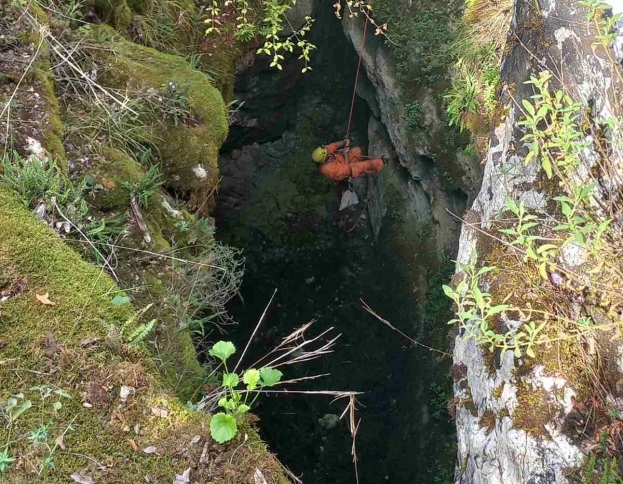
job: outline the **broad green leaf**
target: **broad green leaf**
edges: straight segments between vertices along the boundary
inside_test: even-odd
[[[538,225],[539,224],[534,222],[531,222],[524,224],[523,227],[524,230],[528,230]]]
[[[61,389],[58,389],[54,391],[54,393],[65,398],[70,399],[72,398],[70,394],[65,391]]]
[[[121,306],[126,304],[130,302],[130,298],[128,296],[116,295],[112,300],[112,304],[116,306]]]
[[[496,267],[492,266],[485,266],[480,269],[476,275],[476,277],[478,277],[496,269]]]
[[[542,263],[538,265],[538,271],[540,275],[544,280],[548,280],[548,276],[545,262]]]
[[[252,390],[256,388],[260,380],[260,372],[255,369],[247,369],[243,375],[243,382],[247,385],[247,389]]]
[[[26,400],[14,411],[12,412],[11,416],[12,420],[16,420],[26,411],[32,407],[32,403],[30,400]]]
[[[551,179],[552,175],[552,168],[550,160],[549,160],[546,155],[542,160],[542,166],[547,175],[548,179]]]
[[[507,196],[505,202],[507,206],[513,213],[518,214],[519,210],[519,209],[516,203],[512,198],[508,197]]]
[[[554,244],[544,244],[537,248],[537,252],[538,254],[542,254],[543,252],[555,249],[559,248],[558,247],[558,246]]]
[[[283,375],[281,371],[269,367],[265,367],[260,369],[261,381],[262,386],[272,386],[279,382]]]
[[[59,411],[63,406],[61,402],[59,401],[57,401],[53,403],[53,407],[55,411]]]
[[[236,349],[233,343],[225,341],[219,341],[210,349],[209,354],[214,357],[219,359],[224,362],[231,356],[235,353]]]
[[[235,418],[232,416],[221,412],[213,415],[210,424],[210,430],[212,438],[218,443],[224,443],[234,438],[237,433],[237,424]]]
[[[534,116],[536,112],[534,107],[528,100],[524,99],[523,101],[522,99],[522,103],[527,112],[533,116]]]
[[[514,350],[514,355],[516,358],[520,358],[522,355],[521,349],[517,347]]]
[[[473,291],[474,297],[479,308],[481,309],[485,307],[484,299],[481,292],[478,287],[474,287]]]
[[[533,260],[537,260],[538,258],[537,254],[535,252],[532,247],[528,246],[526,248],[526,253],[529,258]]]
[[[491,307],[488,311],[488,315],[490,316],[498,314],[508,309],[509,309],[509,305],[502,304],[504,305],[499,305]]]
[[[530,358],[535,358],[535,354],[531,346],[526,349],[526,352],[527,356],[532,357]]]
[[[239,382],[239,378],[237,374],[235,373],[224,373],[223,376],[223,386],[232,388],[237,386]]]
[[[241,404],[236,410],[237,415],[238,414],[242,414],[246,413],[250,410],[250,406],[249,406],[245,404]]]
[[[453,298],[454,292],[452,288],[446,285],[443,285],[442,287],[444,292],[447,297],[452,298]]]

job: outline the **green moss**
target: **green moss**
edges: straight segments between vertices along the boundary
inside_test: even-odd
[[[55,92],[53,77],[51,72],[49,48],[47,42],[42,41],[40,32],[36,30],[28,30],[23,32],[24,42],[32,42],[35,46],[39,46],[39,52],[29,75],[34,88],[38,93],[43,103],[44,118],[40,122],[41,135],[44,147],[56,160],[60,167],[66,167],[66,153],[62,142],[64,127],[61,120],[59,104]],[[42,24],[49,24],[49,18],[45,11],[37,5],[33,5],[28,11]]]
[[[66,155],[62,140],[64,128],[63,124],[61,120],[59,104],[54,91],[53,81],[49,72],[39,69],[35,69],[33,73],[44,99],[46,104],[45,111],[45,119],[42,124],[43,130],[41,134],[44,141],[44,146],[46,149],[61,166],[66,166]]]
[[[95,207],[101,210],[107,210],[126,209],[130,206],[131,191],[126,184],[134,184],[139,182],[144,173],[144,171],[140,164],[120,150],[107,147],[102,152],[103,160],[99,162],[96,168],[89,173],[94,177],[96,183],[102,186],[102,190],[96,192],[94,198],[91,203]]]
[[[228,133],[227,113],[223,99],[218,91],[210,82],[206,75],[190,67],[188,63],[180,57],[159,52],[153,49],[128,42],[117,35],[104,25],[93,29],[92,35],[94,39],[106,38],[112,55],[107,59],[110,69],[99,79],[103,84],[120,89],[140,90],[152,88],[158,90],[166,89],[169,83],[174,83],[181,92],[187,93],[192,117],[195,121],[186,126],[172,126],[158,123],[153,126],[153,142],[159,152],[163,172],[168,186],[190,197],[190,205],[201,205],[218,180],[218,152]],[[202,177],[197,176],[196,170],[204,170],[206,175]],[[108,35],[100,35],[105,31]]]
[[[119,2],[119,3],[114,10],[114,14],[115,24],[118,29],[122,30],[126,30],[130,24],[132,20],[133,15],[132,11],[125,2]]]
[[[66,483],[72,473],[86,474],[97,482],[118,483],[143,482],[147,475],[155,482],[172,482],[175,476],[192,467],[192,481],[207,482],[247,483],[255,467],[260,468],[270,483],[282,482],[283,477],[274,458],[263,449],[240,445],[240,440],[223,447],[210,444],[208,416],[188,410],[178,399],[169,396],[146,350],[112,345],[107,342],[108,325],[122,326],[134,313],[129,305],[115,306],[111,300],[119,291],[108,276],[84,261],[64,244],[56,234],[38,221],[5,190],[0,190],[0,272],[4,281],[24,280],[24,290],[2,303],[0,322],[0,340],[3,344],[0,354],[0,401],[20,392],[33,404],[10,428],[0,424],[0,442],[8,442],[9,453],[18,460],[1,476],[2,482],[13,483],[33,482]],[[48,446],[33,444],[26,436],[43,424],[48,424]],[[53,454],[54,468],[42,469],[40,477],[35,474],[59,435],[63,435],[63,448],[56,447]],[[68,399],[52,392],[44,401],[39,390],[32,388],[41,385],[67,392],[72,398]],[[216,457],[209,466],[198,464],[204,442],[210,445],[210,455]],[[132,387],[135,391],[125,402],[120,399],[121,385]],[[54,305],[43,305],[35,296],[47,293]],[[159,454],[150,454],[140,451],[149,446],[154,446]],[[53,402],[63,403],[60,409],[54,410]],[[192,444],[190,440],[198,436],[201,444]],[[229,465],[235,450],[236,465]],[[84,339],[90,339],[92,343],[86,346]],[[254,441],[258,437],[250,430]]]

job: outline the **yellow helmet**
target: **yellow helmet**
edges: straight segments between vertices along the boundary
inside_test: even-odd
[[[312,158],[314,162],[319,164],[325,162],[327,157],[327,150],[325,147],[321,146],[316,149],[312,154]]]

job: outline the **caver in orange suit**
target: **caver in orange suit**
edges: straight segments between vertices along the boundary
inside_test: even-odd
[[[325,147],[327,154],[326,161],[319,166],[320,172],[329,179],[333,181],[339,181],[344,180],[350,177],[355,178],[359,178],[371,173],[380,173],[384,167],[384,162],[382,158],[366,159],[362,156],[361,148],[356,147],[347,151],[347,155],[336,152],[344,147],[345,143],[343,141],[329,144]]]

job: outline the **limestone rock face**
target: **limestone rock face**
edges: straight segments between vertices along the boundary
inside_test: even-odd
[[[405,101],[407,95],[396,76],[395,63],[389,50],[383,43],[381,38],[375,36],[368,29],[362,56],[362,70],[357,90],[359,97],[366,100],[373,114],[372,126],[378,126],[372,129],[369,153],[378,153],[378,149],[387,154],[394,155],[394,166],[401,166],[407,171],[409,178],[407,183],[403,180],[399,186],[409,192],[408,217],[420,219],[432,229],[439,257],[452,252],[456,244],[460,224],[448,211],[462,213],[467,195],[443,188],[438,166],[435,160],[434,140],[444,135],[449,128],[441,116],[439,104],[430,90],[422,89],[417,92],[417,101],[421,107],[421,128],[414,128],[408,125]],[[361,52],[364,28],[362,19],[345,17],[343,21],[344,30],[357,52]],[[457,183],[468,193],[474,185],[479,176],[470,177],[466,175]],[[373,220],[384,210],[377,210],[371,215],[373,227],[380,225],[382,220]],[[379,146],[378,128],[379,124],[383,126],[385,140]],[[396,180],[385,180],[393,185]],[[389,150],[381,145],[394,147]]]
[[[291,35],[292,29],[299,30],[306,24],[306,17],[311,17],[315,11],[316,5],[316,0],[299,0],[286,14],[287,21],[281,34],[285,36]]]
[[[567,438],[565,424],[573,416],[577,382],[555,368],[516,359],[510,350],[495,356],[492,369],[490,353],[459,333],[454,351],[456,417],[459,451],[455,482],[484,484],[503,483],[565,483],[569,470],[580,465],[584,457],[579,441]],[[481,223],[478,227],[488,231],[497,213],[504,207],[506,196],[522,201],[531,209],[546,209],[545,201],[552,198],[537,162],[523,163],[529,149],[521,140],[525,133],[517,124],[523,116],[521,102],[534,94],[533,87],[524,83],[542,71],[548,70],[564,81],[566,91],[576,100],[581,101],[596,123],[621,114],[612,94],[621,87],[604,50],[594,49],[594,37],[585,20],[586,11],[575,0],[541,0],[538,11],[533,0],[516,0],[507,52],[502,65],[502,107],[507,114],[492,131],[481,191],[473,204],[469,219]],[[467,225],[462,228],[458,261],[467,264],[473,249],[477,247],[479,259],[487,256],[487,247],[481,233]],[[537,426],[540,431],[519,426],[519,416],[534,413],[541,403],[552,409],[549,418],[542,419]],[[583,179],[596,162],[592,137],[587,136],[590,146],[584,153],[578,176]],[[598,194],[605,200],[612,187],[605,183]],[[620,146],[621,133],[613,133],[612,146]],[[620,167],[622,151],[614,149],[612,154]],[[558,263],[569,268],[573,262],[562,256]],[[560,84],[554,79],[552,89],[560,89]],[[532,405],[526,405],[528,393],[533,400]]]

